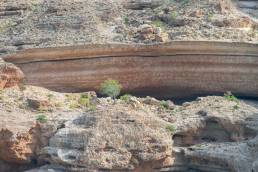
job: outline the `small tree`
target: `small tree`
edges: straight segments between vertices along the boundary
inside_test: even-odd
[[[100,88],[100,92],[99,90],[100,94],[101,94],[105,96],[108,96],[114,99],[119,95],[122,88],[122,86],[118,81],[111,79],[109,79],[105,81],[101,84]]]

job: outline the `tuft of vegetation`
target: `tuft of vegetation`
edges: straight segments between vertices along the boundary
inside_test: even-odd
[[[54,97],[54,95],[52,94],[48,94],[47,96],[49,101],[51,101]]]
[[[15,23],[11,20],[10,19],[6,19],[6,20],[1,21],[0,26],[0,33],[2,33],[6,31],[15,25],[17,23]]]
[[[166,126],[166,130],[168,130],[172,135],[174,133],[175,129],[175,127],[171,124]]]
[[[36,118],[36,122],[37,121],[41,123],[46,123],[48,119],[47,120],[47,116],[40,114],[42,115],[38,115]]]
[[[117,80],[109,79],[107,80],[106,80],[101,84],[100,89],[99,91],[101,95],[107,96],[112,98],[114,99],[120,94],[122,87],[122,86]]]
[[[207,19],[210,23],[212,21],[214,14],[210,13],[207,15]]]
[[[126,94],[122,96],[121,95],[120,100],[127,102],[125,103],[128,103],[129,102],[131,97],[133,97],[129,94]]]
[[[155,25],[153,26],[158,27],[162,29],[163,30],[165,30],[166,26],[166,24],[162,21],[159,19],[158,19],[154,21],[153,20],[152,25]]]
[[[233,109],[236,110],[240,109],[240,108],[239,104],[237,104],[233,106]]]
[[[171,19],[175,20],[176,19],[178,15],[176,11],[174,11],[170,14],[171,18]]]
[[[227,92],[224,94],[224,98],[230,101],[233,101],[238,102],[237,96],[236,98],[231,92]]]
[[[88,107],[90,106],[90,101],[91,97],[88,95],[81,95],[81,96],[78,101],[79,104],[83,106]]]
[[[129,24],[129,20],[128,16],[126,16],[122,19],[124,20],[124,24],[128,26]]]
[[[90,105],[89,107],[89,111],[93,112],[96,111],[97,107],[94,105]]]
[[[165,109],[169,109],[169,105],[168,101],[166,101],[162,100],[160,104],[161,107]]]
[[[77,102],[71,102],[69,106],[70,109],[75,109],[80,108],[80,104]]]

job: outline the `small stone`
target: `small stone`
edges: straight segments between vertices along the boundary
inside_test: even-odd
[[[201,110],[197,112],[197,114],[204,117],[207,116],[208,112],[207,114],[207,111],[203,110]]]
[[[144,99],[143,103],[150,105],[156,105],[156,106],[160,105],[160,101],[154,98],[148,96]]]
[[[145,34],[153,33],[154,31],[152,26],[148,24],[144,24],[139,27],[139,32]]]
[[[45,100],[31,99],[29,99],[27,100],[30,107],[36,110],[47,110],[51,108],[49,107],[52,107],[51,103],[49,101]]]
[[[182,104],[183,107],[187,107],[191,105],[191,103],[190,102],[186,102]]]
[[[195,17],[199,18],[203,16],[204,16],[203,11],[201,10],[197,10],[193,12],[190,14],[191,17]]]

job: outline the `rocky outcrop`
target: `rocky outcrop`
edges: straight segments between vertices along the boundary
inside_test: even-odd
[[[24,77],[23,73],[19,68],[14,65],[10,63],[6,63],[0,60],[0,89],[8,88],[11,87],[18,86],[21,81],[22,81]]]
[[[119,99],[115,103],[109,98],[95,98],[90,100],[92,106],[86,107],[81,107],[74,104],[83,94],[85,99],[86,93],[77,94],[59,93],[36,87],[29,86],[24,90],[4,89],[0,95],[0,172],[20,172],[24,170],[31,172],[43,172],[47,171],[64,172],[94,172],[114,171],[151,172],[167,171],[172,172],[200,171],[209,172],[232,172],[255,171],[257,166],[257,151],[258,115],[257,102],[246,101],[251,105],[227,95],[223,97],[215,96],[201,97],[192,102],[186,102],[181,106],[176,105],[169,101],[160,101],[152,97],[140,98],[131,96]],[[47,99],[52,104],[59,102],[58,108],[54,108],[50,111],[39,111],[32,109],[28,103],[28,99],[39,100]],[[39,114],[45,116],[44,123],[37,119]]]
[[[49,146],[42,151],[42,156],[47,155],[44,159],[48,161],[52,164],[59,164],[64,166],[72,171],[103,170],[121,171],[132,170],[148,162],[161,162],[166,160],[171,155],[172,149],[172,141],[169,132],[166,128],[167,123],[157,118],[154,114],[146,113],[143,111],[137,111],[126,108],[113,109],[111,106],[99,111],[84,114],[76,118],[65,123],[63,128],[58,130],[58,132],[50,139]]]
[[[33,85],[45,87],[53,90],[65,92],[77,92],[94,90],[98,91],[101,82],[109,78],[117,79],[124,86],[123,91],[143,95],[149,95],[159,97],[188,97],[203,94],[221,94],[231,90],[235,95],[257,97],[258,89],[257,85],[258,81],[258,48],[257,44],[232,43],[187,41],[188,42],[173,42],[165,44],[155,45],[121,45],[117,44],[103,45],[92,45],[73,47],[67,47],[43,49],[35,49],[24,51],[15,55],[5,57],[4,60],[11,62],[20,67],[25,74],[27,83]]]

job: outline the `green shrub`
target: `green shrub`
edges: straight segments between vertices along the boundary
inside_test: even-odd
[[[96,111],[97,107],[94,105],[90,105],[89,107],[89,111],[93,111],[92,112]]]
[[[70,103],[69,108],[71,109],[75,109],[80,108],[80,104],[77,102],[74,101]]]
[[[46,123],[48,119],[47,120],[47,116],[43,115],[39,115],[36,117],[36,121],[43,123]]]
[[[240,108],[239,104],[237,104],[233,106],[234,111],[235,110],[238,110]]]
[[[124,18],[124,23],[125,25],[129,25],[129,19],[126,15]]]
[[[163,101],[165,100],[161,101],[160,106],[165,109],[168,109],[169,108],[169,104],[168,101]]]
[[[169,125],[167,125],[166,128],[170,133],[174,133],[175,129],[175,127],[171,124]]]
[[[163,30],[165,30],[166,26],[166,24],[162,21],[158,19],[158,20],[153,21],[152,24],[153,25],[156,27],[158,27],[162,29]]]
[[[99,91],[101,95],[107,96],[112,98],[114,99],[119,95],[122,88],[122,86],[118,81],[111,79],[109,79],[105,81],[101,84],[100,89]]]
[[[81,95],[81,96],[78,101],[79,104],[83,106],[87,106],[86,107],[90,106],[90,97],[87,95]]]
[[[124,102],[128,103],[129,102],[131,97],[133,97],[129,94],[126,94],[122,96],[121,95],[120,100],[126,101]]]
[[[170,14],[171,18],[171,19],[175,20],[176,19],[178,15],[176,11],[174,11]]]
[[[237,102],[238,101],[237,97],[236,97],[230,92],[228,92],[224,94],[224,98],[230,101],[234,101]]]
[[[49,101],[51,101],[54,97],[54,95],[52,94],[48,94],[47,96]]]

